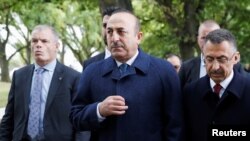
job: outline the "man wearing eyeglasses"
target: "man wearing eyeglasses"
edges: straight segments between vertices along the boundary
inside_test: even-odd
[[[206,20],[200,24],[198,31],[197,42],[199,47],[201,51],[201,55],[197,57],[184,61],[180,69],[179,74],[180,79],[182,88],[188,83],[195,81],[204,76],[207,74],[204,62],[203,63],[204,57],[203,52],[205,39],[207,34],[211,33],[210,32],[220,28],[219,24],[217,23],[213,20]],[[247,71],[246,73],[240,63],[237,63],[234,67],[234,69],[245,75],[247,75]],[[241,59],[237,60],[240,61],[240,60]]]
[[[234,37],[228,30],[222,29],[218,29],[209,33],[206,37],[203,51],[204,55],[204,61],[207,73],[206,76],[192,83],[188,84],[184,87],[184,117],[187,130],[187,141],[202,141],[223,139],[234,136],[234,139],[240,141],[244,140],[249,140],[250,135],[247,134],[250,126],[250,94],[249,96],[250,88],[250,77],[245,77],[244,75],[233,69],[235,64],[237,64],[240,58],[240,54],[237,50],[236,42]]]

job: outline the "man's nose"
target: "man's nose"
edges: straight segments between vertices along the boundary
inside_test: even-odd
[[[40,48],[42,45],[42,41],[38,40],[36,44],[35,45],[36,48]]]
[[[215,59],[212,64],[213,71],[214,70],[218,70],[220,67],[220,63]]]
[[[119,34],[117,32],[113,32],[113,41],[118,41],[119,39]]]

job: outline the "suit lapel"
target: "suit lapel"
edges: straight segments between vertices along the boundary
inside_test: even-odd
[[[55,96],[58,93],[55,93],[59,90],[58,89],[60,86],[64,78],[63,77],[63,72],[64,70],[62,64],[61,65],[58,61],[52,78],[51,83],[48,94],[47,101],[46,100],[45,115],[47,111],[53,101]]]
[[[200,77],[200,68],[201,62],[200,57],[198,57],[196,58],[194,64],[195,62],[194,67],[192,72],[194,73],[191,75],[194,80],[198,80]]]
[[[24,102],[25,116],[28,116],[29,111],[30,95],[32,82],[32,78],[34,70],[34,65],[30,65],[28,68],[27,72],[24,73],[28,75],[21,76],[25,78],[21,79],[26,81],[22,81],[22,85],[26,87],[23,88],[25,89],[24,92],[25,92],[24,95]]]

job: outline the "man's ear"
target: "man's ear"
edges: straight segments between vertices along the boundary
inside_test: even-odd
[[[236,65],[239,61],[240,63],[240,53],[238,52],[236,52],[233,59],[234,59]]]
[[[137,38],[137,44],[139,45],[143,37],[143,33],[142,32],[138,32],[136,36]]]

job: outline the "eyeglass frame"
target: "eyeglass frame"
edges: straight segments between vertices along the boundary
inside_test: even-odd
[[[204,57],[203,62],[206,64],[214,64],[214,63],[216,59],[216,63],[217,62],[220,64],[226,64],[230,61],[232,60],[236,53],[232,53],[234,54],[230,57],[229,58],[223,55],[223,56],[218,57],[214,57],[208,56]],[[207,60],[210,59],[212,60]]]

